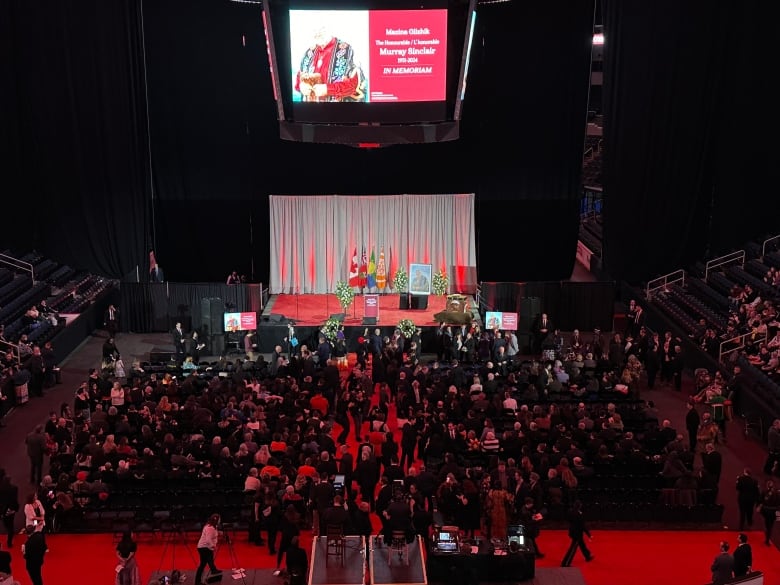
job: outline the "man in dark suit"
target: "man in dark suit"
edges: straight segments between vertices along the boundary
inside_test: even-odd
[[[332,505],[324,510],[320,524],[320,533],[321,535],[325,534],[327,526],[339,526],[345,534],[347,531],[347,525],[349,518],[348,511],[344,508],[344,503],[340,495],[334,495]]]
[[[14,526],[15,516],[19,509],[18,487],[12,483],[9,476],[4,475],[0,480],[0,516],[7,535],[6,545],[8,549],[12,549],[15,532]]]
[[[740,533],[737,538],[738,544],[734,551],[733,556],[734,563],[733,567],[734,577],[736,578],[743,577],[751,571],[753,559],[751,546],[748,542],[748,536],[744,533]]]
[[[713,585],[723,584],[731,580],[733,576],[734,562],[734,558],[729,552],[729,543],[725,541],[720,541],[720,553],[715,557],[711,566],[712,578]]]
[[[176,359],[177,362],[182,362],[186,353],[185,340],[185,335],[180,322],[177,322],[173,331],[172,336],[175,349]]]
[[[534,338],[534,353],[541,353],[542,349],[542,343],[554,329],[553,325],[547,314],[548,313],[542,313],[535,322],[532,331]]]
[[[47,547],[42,531],[43,525],[39,523],[39,527],[27,526],[26,530],[28,537],[23,549],[27,572],[33,585],[43,585],[41,572]]]

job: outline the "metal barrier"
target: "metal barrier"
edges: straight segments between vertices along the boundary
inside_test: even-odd
[[[18,344],[14,344],[8,341],[0,340],[0,350],[7,351],[11,350],[15,353],[12,354],[15,355],[17,363],[21,363],[21,359],[20,355],[19,346]]]
[[[746,254],[744,250],[734,252],[712,260],[708,261],[705,266],[705,281],[707,281],[710,270],[713,269],[735,264],[740,264],[740,267],[744,268]]]
[[[684,286],[686,273],[681,269],[676,271],[649,281],[646,286],[645,295],[646,299],[652,300],[652,294],[657,291],[662,290],[666,292],[670,284],[674,284],[679,282],[681,286]]]
[[[772,243],[780,241],[780,235],[779,235],[769,238],[763,242],[762,247],[762,259],[767,253],[767,249]]]
[[[8,265],[18,270],[21,270],[29,273],[33,284],[35,284],[34,268],[31,263],[25,262],[8,255],[0,253],[0,263]]]
[[[745,346],[745,339],[748,337],[753,335],[753,331],[748,333],[742,334],[721,342],[719,350],[719,361],[724,364],[724,359],[735,352],[741,351]],[[758,343],[766,343],[768,339],[767,331],[764,331],[763,338],[758,338],[754,341]],[[725,351],[724,347],[727,345],[732,343],[736,344]]]

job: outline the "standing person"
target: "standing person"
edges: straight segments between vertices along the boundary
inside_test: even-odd
[[[577,499],[573,504],[569,512],[568,519],[569,523],[568,534],[571,540],[570,545],[561,564],[562,568],[570,566],[577,549],[580,549],[587,562],[593,561],[594,556],[588,548],[584,540],[584,536],[587,535],[588,539],[592,541],[592,536],[586,524],[582,508],[582,503]]]
[[[523,505],[518,511],[520,523],[525,525],[529,538],[532,543],[536,558],[543,558],[544,554],[540,550],[537,542],[540,532],[540,526],[543,519],[543,514],[535,508],[534,497],[525,497]]]
[[[700,415],[699,414],[695,407],[695,402],[689,400],[686,407],[687,411],[685,419],[685,423],[688,434],[690,452],[696,452],[697,434],[701,421]]]
[[[289,585],[304,585],[306,582],[306,578],[308,571],[308,560],[305,550],[299,546],[299,536],[295,535],[292,539],[286,553],[286,566],[289,577]]]
[[[28,434],[25,441],[27,449],[27,453],[30,463],[30,483],[37,486],[42,480],[43,473],[44,457],[46,453],[46,438],[44,434],[44,425],[38,424],[32,432]]]
[[[176,360],[180,364],[183,360],[186,352],[185,341],[185,335],[180,322],[176,322],[172,335],[173,343],[175,348]]]
[[[765,527],[765,539],[764,543],[767,547],[770,545],[773,527],[776,520],[776,514],[780,506],[780,493],[778,493],[772,480],[767,480],[765,489],[761,494],[759,501],[759,510],[764,519]]]
[[[15,516],[19,509],[18,487],[12,483],[9,476],[5,475],[0,479],[0,515],[2,515],[2,522],[7,534],[6,543],[8,548],[12,550],[15,530]]]
[[[122,567],[116,574],[115,585],[141,585],[140,571],[136,561],[137,543],[133,540],[132,535],[129,531],[126,531],[117,545],[116,550],[118,565]]]
[[[293,542],[293,539],[300,535],[300,527],[299,529],[300,516],[293,505],[289,503],[284,512],[280,524],[280,528],[281,536],[277,556],[277,565],[273,575],[278,577],[281,573],[281,562]]]
[[[739,530],[751,529],[752,525],[754,510],[759,502],[761,494],[758,482],[752,475],[750,469],[746,467],[736,481],[736,488],[738,501],[739,515]]]
[[[109,339],[115,337],[118,332],[119,320],[119,310],[112,304],[110,304],[104,314],[104,327],[108,334]]]
[[[739,533],[737,539],[738,544],[734,551],[733,556],[734,563],[733,570],[735,579],[736,578],[745,576],[751,571],[753,559],[752,558],[752,550],[750,544],[748,544],[748,536],[744,533]]]
[[[28,525],[26,528],[27,540],[23,546],[22,551],[25,559],[26,569],[33,585],[43,585],[42,572],[42,568],[47,547],[41,528]]]
[[[24,507],[25,521],[25,527],[33,526],[37,529],[42,530],[45,524],[45,510],[43,504],[38,498],[37,492],[34,491],[28,494],[26,498],[26,502]]]
[[[775,419],[767,432],[767,436],[768,454],[764,466],[764,473],[767,475],[773,475],[775,465],[780,461],[780,419]]]
[[[211,574],[219,574],[222,572],[215,566],[215,551],[217,547],[219,534],[218,527],[220,520],[219,514],[212,514],[203,528],[200,538],[197,544],[197,549],[200,561],[195,575],[194,584],[200,585],[202,581],[203,572],[208,564]]]
[[[149,250],[149,281],[153,283],[160,283],[164,282],[164,274],[162,268],[157,261],[154,250]]]
[[[729,543],[725,541],[720,541],[720,553],[715,557],[711,566],[712,578],[713,585],[717,585],[725,583],[733,578],[734,560],[733,556],[729,552]]]

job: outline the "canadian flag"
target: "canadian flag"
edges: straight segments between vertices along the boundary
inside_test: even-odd
[[[355,247],[352,258],[350,266],[348,282],[349,286],[356,287],[360,287],[360,280],[358,270],[358,259],[356,247]]]

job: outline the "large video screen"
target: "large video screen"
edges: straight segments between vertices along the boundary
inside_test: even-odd
[[[431,123],[453,120],[465,80],[463,68],[473,24],[471,7],[473,0],[345,0],[338,2],[307,0],[265,0],[263,13],[279,118],[288,123],[353,125]]]
[[[356,102],[444,102],[446,98],[447,58],[447,9],[430,9],[426,10],[291,10],[289,22],[292,98],[294,102],[321,103]]]

